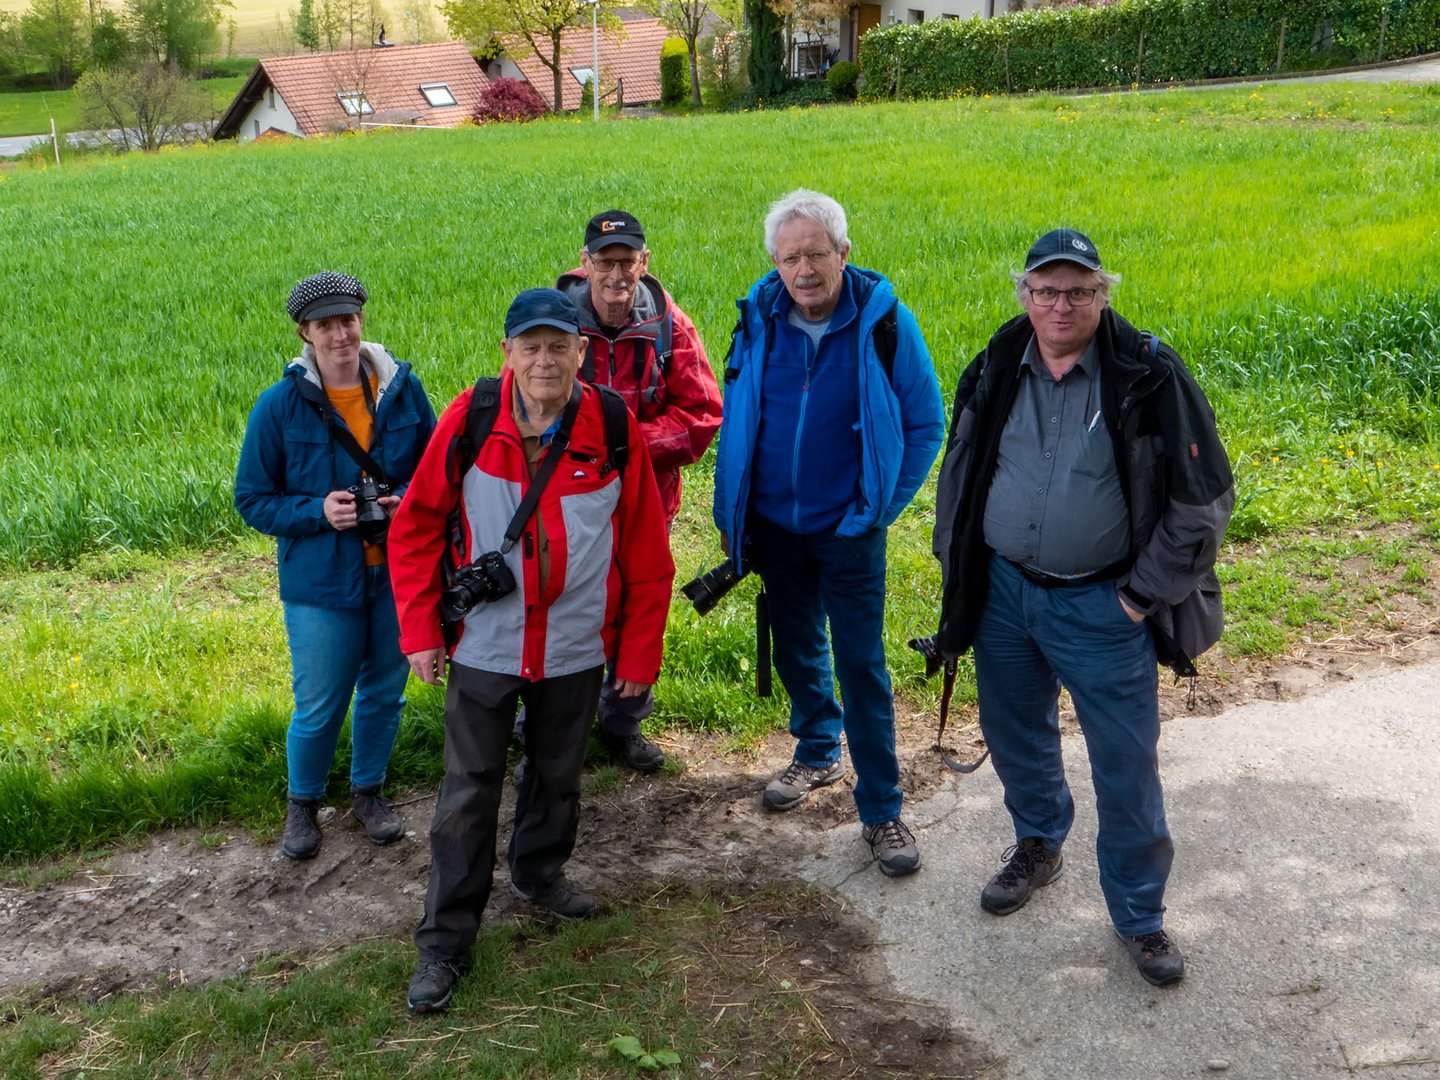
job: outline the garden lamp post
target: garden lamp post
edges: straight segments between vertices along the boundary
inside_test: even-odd
[[[593,66],[591,80],[593,115],[594,122],[599,122],[599,99],[600,93],[598,51],[598,12],[599,0],[586,0],[592,8],[592,60]]]

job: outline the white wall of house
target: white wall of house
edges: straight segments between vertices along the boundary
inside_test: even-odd
[[[251,141],[264,132],[273,128],[297,135],[301,134],[297,122],[283,99],[272,86],[267,88],[259,101],[246,116],[237,133],[240,141]]]
[[[1008,12],[1008,0],[879,0],[879,2],[862,2],[852,7],[849,15],[830,27],[823,39],[831,60],[854,60],[857,47],[858,35],[873,27],[899,23],[914,24],[943,18],[966,19],[974,17],[987,18]],[[791,64],[795,74],[804,76],[812,58],[806,54],[804,38],[801,34],[799,50],[792,48]]]

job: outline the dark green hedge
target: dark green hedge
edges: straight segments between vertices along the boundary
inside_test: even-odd
[[[861,40],[860,63],[867,79],[863,96],[869,99],[946,97],[961,93],[994,93],[1184,81],[1336,67],[1440,51],[1440,0],[1122,0],[1109,6],[1035,10],[984,20],[942,20],[872,29]]]

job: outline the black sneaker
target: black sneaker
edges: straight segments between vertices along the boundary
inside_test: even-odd
[[[663,750],[637,731],[622,737],[611,736],[607,734],[603,736],[604,745],[612,758],[638,772],[649,773],[659,770],[666,762]]]
[[[1163,929],[1152,933],[1133,937],[1119,935],[1126,946],[1142,977],[1151,985],[1162,986],[1182,980],[1184,973],[1184,958],[1178,946]]]
[[[287,817],[281,845],[281,854],[293,860],[307,860],[315,857],[321,846],[321,835],[318,821],[319,801],[298,799],[291,797],[287,799]]]
[[[577,920],[594,916],[600,907],[594,895],[573,889],[563,876],[543,890],[531,893],[512,883],[512,891],[517,897],[562,920]]]
[[[369,840],[376,845],[385,845],[400,839],[404,834],[404,824],[382,798],[380,784],[362,788],[352,787],[352,814],[364,829]]]
[[[453,995],[454,986],[463,971],[461,965],[452,961],[438,960],[422,960],[409,984],[407,998],[409,1008],[416,1013],[429,1013],[442,1011],[447,1008]]]
[[[895,819],[872,826],[862,826],[862,836],[869,845],[882,873],[891,878],[910,874],[919,869],[920,857],[914,836],[901,820]]]
[[[838,760],[828,765],[812,766],[793,761],[774,779],[767,784],[762,797],[762,804],[767,810],[784,811],[794,808],[804,801],[813,788],[828,785],[841,779],[845,772],[842,762]]]
[[[1062,853],[1046,851],[1042,840],[1036,837],[1026,837],[1002,854],[1009,861],[985,886],[981,895],[981,907],[996,915],[1007,915],[1017,910],[1027,902],[1033,890],[1049,883],[1059,876],[1063,867]]]

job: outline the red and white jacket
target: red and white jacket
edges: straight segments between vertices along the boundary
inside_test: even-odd
[[[608,454],[598,392],[586,386],[568,446],[520,540],[505,556],[518,587],[499,601],[478,603],[467,613],[451,655],[456,664],[536,680],[576,673],[614,659],[616,679],[653,684],[658,676],[674,573],[665,520],[643,437],[633,416],[629,419],[629,459],[622,473],[605,470]],[[504,369],[499,415],[472,463],[452,463],[462,471],[459,490],[453,485],[448,456],[465,426],[472,389],[462,392],[445,410],[389,528],[387,552],[400,626],[400,648],[406,655],[445,645],[439,613],[441,557],[448,545],[446,520],[459,498],[466,549],[457,555],[462,564],[501,547],[507,526],[529,488],[530,478],[521,435],[513,416],[513,373]],[[540,584],[539,525],[549,543],[549,573],[543,591]]]
[[[667,521],[673,519],[679,509],[681,488],[680,469],[699,460],[712,442],[721,424],[722,397],[695,324],[654,277],[646,274],[639,282],[630,321],[613,338],[600,325],[592,303],[588,278],[582,267],[562,275],[555,285],[575,302],[581,314],[581,330],[589,342],[581,378],[616,389],[641,424]]]

